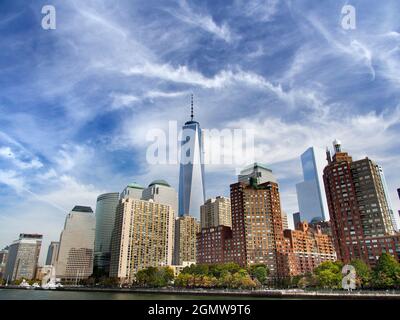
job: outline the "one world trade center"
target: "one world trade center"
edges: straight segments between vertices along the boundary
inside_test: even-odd
[[[204,204],[205,200],[204,171],[203,139],[200,124],[196,121],[194,121],[193,106],[193,94],[191,97],[191,119],[185,123],[182,129],[181,151],[179,181],[179,216],[190,215],[200,220],[200,206]]]

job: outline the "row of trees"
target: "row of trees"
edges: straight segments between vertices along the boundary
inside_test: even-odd
[[[159,287],[164,287],[172,284],[177,287],[186,288],[194,288],[198,287],[205,288],[225,288],[248,289],[255,288],[265,283],[269,273],[266,265],[254,265],[246,269],[234,263],[228,263],[226,264],[204,265],[193,265],[184,268],[180,274],[175,279],[173,270],[169,267],[157,268],[152,267],[139,271],[136,275],[136,285],[142,286]]]
[[[175,278],[173,270],[169,267],[157,268],[152,267],[139,271],[136,275],[136,285],[142,286],[159,287],[164,287],[170,285],[183,288],[216,288],[249,289],[256,288],[266,284],[268,280],[269,270],[265,265],[259,264],[244,268],[234,263],[228,263],[224,264],[204,265],[192,265],[183,269],[181,273]],[[365,263],[361,260],[355,260],[350,263],[355,268],[355,284],[358,289],[400,289],[400,263],[389,254],[383,254],[377,262],[376,266],[372,269]],[[344,275],[342,274],[343,264],[341,261],[331,262],[327,261],[319,265],[312,273],[290,278],[275,284],[275,286],[281,288],[288,287],[326,289],[342,289],[342,283]]]
[[[355,260],[350,263],[355,269],[356,274],[355,281],[356,287],[359,289],[400,289],[400,263],[394,258],[390,254],[383,253],[377,262],[376,266],[372,269],[365,263],[361,260]],[[341,289],[342,285],[343,274],[342,273],[343,263],[339,261],[334,262],[325,262],[321,264],[315,269],[313,273],[302,276],[294,277],[291,281],[292,285],[300,288],[304,288]]]

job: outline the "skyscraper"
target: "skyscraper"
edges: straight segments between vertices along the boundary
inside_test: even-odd
[[[233,261],[243,266],[260,263],[268,266],[272,276],[279,277],[285,274],[283,255],[284,250],[283,227],[280,199],[278,184],[274,182],[264,182],[258,185],[254,179],[249,184],[242,182],[235,183],[230,186],[231,192],[232,214],[232,239],[231,248]]]
[[[325,220],[329,219],[328,214],[328,210],[323,180],[323,170],[325,166],[325,153],[321,149],[314,147],[309,147],[301,156],[304,181],[296,185],[297,197],[298,199],[299,211],[303,219],[309,222],[316,217],[321,217]]]
[[[172,206],[168,204],[157,203],[152,199],[146,200],[129,197],[125,197],[120,199],[118,206],[112,238],[111,251],[110,276],[119,278],[121,282],[129,283],[133,281],[135,273],[140,270],[149,267],[156,267],[170,265],[172,264],[174,231],[174,212]]]
[[[98,196],[97,200],[95,213],[96,223],[94,255],[94,267],[100,271],[109,274],[110,254],[110,250],[111,238],[115,220],[116,210],[119,200],[119,192],[114,193],[108,193]]]
[[[180,167],[179,180],[179,216],[190,215],[200,219],[200,207],[205,201],[204,168],[203,139],[202,133],[200,125],[197,121],[194,121],[193,108],[193,96],[192,94],[191,107],[191,120],[186,122],[183,128],[182,134]]]
[[[94,252],[95,230],[96,221],[92,210],[90,207],[82,206],[75,206],[67,216],[65,222],[64,228],[61,234],[60,239],[59,252],[56,265],[56,277],[66,282],[73,282],[81,279],[85,279],[92,275],[93,269]]]
[[[49,265],[54,266],[57,259],[59,247],[59,242],[52,241],[49,246],[48,249],[46,260],[46,265],[51,266]]]
[[[231,227],[231,203],[229,198],[218,196],[219,197],[208,199],[201,207],[201,229],[205,228],[216,227],[222,225]]]
[[[36,275],[37,265],[41,247],[42,241],[43,236],[36,234],[20,234],[19,239],[15,241],[9,246],[6,266],[3,278],[12,281],[23,278],[29,280],[34,279]]]
[[[175,236],[174,259],[174,265],[181,265],[186,262],[196,262],[196,237],[198,232],[200,232],[200,225],[199,221],[195,218],[191,216],[184,216],[176,218],[175,223]]]
[[[327,150],[328,165],[324,169],[324,180],[331,222],[332,234],[338,258],[346,263],[356,259],[361,259],[373,266],[384,251],[400,259],[400,236],[395,234],[381,176],[377,164],[368,158],[355,161],[347,153],[342,151],[340,142],[335,139],[334,144],[335,153],[333,159]]]

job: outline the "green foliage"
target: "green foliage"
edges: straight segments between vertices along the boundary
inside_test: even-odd
[[[336,289],[341,288],[342,277],[343,277],[341,272],[342,268],[342,263],[338,261],[334,262],[329,261],[325,261],[318,266],[314,271],[315,278],[316,282],[316,286],[320,288],[327,288]]]
[[[247,270],[234,263],[227,263],[225,264],[201,265],[192,265],[183,269],[183,270],[175,280],[175,286],[180,287],[186,287],[191,288],[195,287],[210,288],[214,287],[225,288],[235,288],[239,289],[254,288],[261,282],[253,280],[251,276]],[[260,270],[257,271],[261,279],[266,272],[268,271],[259,266]]]
[[[372,280],[373,287],[379,289],[387,289],[400,288],[400,265],[398,261],[389,254],[383,253],[379,259],[373,271]]]
[[[369,266],[363,261],[359,259],[355,259],[357,260],[353,260],[350,264],[355,267],[356,275],[356,284],[357,288],[367,288],[370,286],[371,280],[371,270]]]
[[[171,283],[174,279],[174,274],[173,270],[169,267],[163,267],[159,268],[153,267],[149,267],[141,270],[136,273],[136,283],[141,286],[160,287],[164,287]]]
[[[249,267],[249,272],[253,279],[255,279],[261,284],[265,284],[269,274],[269,270],[266,265],[260,264],[256,264],[258,265],[253,265]]]

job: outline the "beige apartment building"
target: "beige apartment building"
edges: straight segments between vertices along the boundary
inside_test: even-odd
[[[172,265],[174,234],[174,211],[172,205],[157,203],[152,199],[147,200],[137,199],[130,197],[121,198],[117,208],[115,224],[111,242],[111,253],[110,276],[119,278],[121,282],[128,283],[132,282],[137,271],[151,266],[154,267]]]
[[[231,202],[229,198],[220,196],[207,200],[201,207],[201,229],[216,227],[221,225],[231,227],[232,223],[231,218]]]
[[[187,216],[178,217],[175,222],[175,237],[174,260],[174,265],[181,265],[187,262],[196,262],[196,236],[199,231],[200,233],[200,224],[196,218],[187,215]]]

